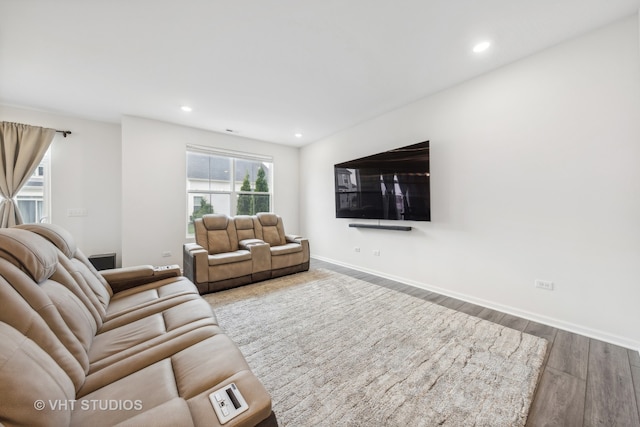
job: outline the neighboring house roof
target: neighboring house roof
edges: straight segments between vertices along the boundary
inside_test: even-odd
[[[231,168],[231,160],[227,158],[198,153],[192,153],[188,153],[187,170],[187,175],[188,179],[218,180],[223,181],[228,181]],[[248,160],[236,159],[235,181],[243,181],[246,174],[248,171],[251,181],[255,181],[259,168],[262,166],[268,178],[270,172],[269,168],[263,163]]]

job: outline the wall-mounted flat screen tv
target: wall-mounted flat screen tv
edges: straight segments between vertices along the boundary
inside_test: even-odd
[[[424,221],[430,221],[430,182],[429,159],[429,141],[415,144],[334,165],[336,218],[349,218]]]

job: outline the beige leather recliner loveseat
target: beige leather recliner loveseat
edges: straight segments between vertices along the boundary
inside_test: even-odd
[[[201,294],[227,289],[258,281],[308,270],[310,258],[308,239],[295,235],[289,235],[285,233],[282,217],[272,213],[259,213],[254,216],[242,215],[231,217],[224,214],[209,214],[195,220],[195,243],[184,244],[183,259],[184,274],[195,283]]]
[[[51,225],[37,224],[0,230],[0,425],[61,426],[124,426],[143,425],[166,426],[221,426],[214,409],[217,399],[225,400],[221,389],[234,383],[249,407],[223,425],[228,426],[277,426],[269,394],[250,370],[241,352],[219,326],[211,307],[199,294],[193,283],[179,274],[179,269],[155,269],[149,266],[111,270],[103,274],[95,270],[64,229]]]

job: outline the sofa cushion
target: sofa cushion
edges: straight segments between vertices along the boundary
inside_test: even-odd
[[[288,244],[277,246],[271,247],[271,256],[279,256],[293,253],[302,252],[302,245],[295,243],[286,243]]]
[[[129,314],[131,320],[133,312],[144,313],[143,315],[147,315],[158,312],[188,300],[197,299],[197,288],[183,276],[173,278],[165,279],[153,283],[142,285],[116,293],[111,300],[106,312],[105,318],[105,322],[109,322],[122,316]]]
[[[245,230],[249,229],[253,230],[254,227],[253,222],[253,217],[249,215],[238,215],[234,217],[236,228],[236,229],[241,230]]]
[[[263,227],[263,240],[267,243],[272,246],[276,246],[281,245],[283,241],[280,236],[276,227]]]
[[[211,254],[219,253],[229,251],[234,251],[238,249],[238,241],[234,222],[231,218],[224,214],[208,214],[194,220],[195,234],[196,242]]]
[[[89,362],[87,354],[83,346],[64,319],[59,310],[52,301],[51,294],[61,293],[65,294],[69,292],[65,287],[49,279],[36,286],[32,278],[25,272],[7,260],[0,257],[0,270],[3,276],[6,280],[21,296],[36,313],[45,321],[47,325],[63,345],[67,348],[70,353],[79,363],[85,373],[89,371]],[[8,229],[1,229],[0,234],[1,234]]]
[[[281,218],[275,214],[269,213],[259,213],[255,216],[258,222],[257,227],[257,233],[256,237],[261,239],[272,246],[278,246],[286,243],[286,238],[283,223]]]
[[[239,215],[234,217],[234,221],[239,241],[250,239],[255,239],[256,235],[255,234],[254,226],[253,217],[248,215]]]
[[[209,230],[226,230],[230,219],[229,217],[223,214],[210,214],[202,216],[202,220],[205,226]]]
[[[70,406],[52,408],[49,401],[62,402],[67,402],[75,399],[75,390],[72,382],[66,374],[47,353],[31,340],[5,323],[0,323],[0,395],[2,399],[0,418],[0,425],[70,425],[71,414]]]
[[[58,258],[56,249],[43,238],[26,230],[12,228],[10,229],[4,229],[0,236],[0,251],[3,257],[27,273],[35,282],[40,283],[49,278],[56,270],[58,263]]]
[[[131,417],[142,413],[171,400],[179,397],[171,361],[172,360],[168,358],[143,368],[123,378],[113,382],[87,395],[82,397],[81,401],[89,402],[93,401],[106,402],[113,400],[120,401],[130,401],[138,404],[132,409],[120,409],[100,411],[74,411],[72,423],[79,426],[102,425],[115,425]],[[152,425],[158,425],[160,420],[156,420]]]
[[[169,426],[189,427],[194,426],[189,406],[185,400],[181,398],[175,398],[148,410],[140,413],[131,418],[117,424],[116,427],[129,427],[150,426],[162,424]]]
[[[73,334],[83,347],[85,353],[89,351],[98,328],[94,318],[80,299],[65,287],[57,282],[50,280],[42,284],[41,288],[45,291]],[[80,360],[84,358],[87,354],[73,354]]]
[[[251,253],[246,250],[238,250],[233,252],[228,252],[210,255],[208,258],[209,262],[209,266],[221,265],[243,261],[251,261]]]
[[[78,266],[83,263],[75,257],[83,256],[77,248],[75,241],[69,232],[59,226],[52,224],[22,224],[13,228],[26,230],[42,237],[58,249],[58,261],[64,268],[58,268],[50,278],[62,284],[72,291],[87,307],[93,316],[98,326],[102,325],[105,309],[112,294],[106,282],[97,280],[98,272],[81,275]]]
[[[207,233],[207,239],[209,250],[209,254],[217,254],[232,251],[232,243],[228,233],[226,229],[222,230],[209,230]]]
[[[76,255],[77,248],[75,240],[69,232],[61,227],[53,224],[23,224],[15,226],[15,228],[23,229],[37,233],[48,240],[64,253],[65,257],[72,258]]]
[[[209,304],[201,298],[185,302],[166,310],[161,313],[157,313],[100,333],[95,337],[89,352],[89,357],[92,364],[91,368],[92,372],[123,357],[113,355],[123,352],[129,354],[143,351],[147,348],[173,338],[195,328],[217,324]]]
[[[0,321],[5,323],[32,340],[50,356],[66,373],[72,381],[77,391],[85,380],[85,373],[82,367],[55,335],[42,318],[4,278],[0,275],[0,299],[2,306],[0,313]]]
[[[58,225],[52,224],[22,224],[13,228],[17,228],[27,230],[44,238],[54,245],[63,255],[59,260],[67,271],[74,277],[70,281],[75,283],[71,290],[80,298],[76,288],[81,288],[86,298],[93,306],[96,312],[100,317],[104,317],[105,310],[113,293],[107,283],[93,267],[85,256],[78,250],[75,240],[69,232]],[[66,279],[60,280],[59,277],[53,280],[58,281],[66,286],[71,282]]]
[[[278,223],[278,217],[276,214],[270,213],[266,213],[262,212],[264,213],[258,213],[256,216],[259,220],[263,227],[264,226],[276,226]]]

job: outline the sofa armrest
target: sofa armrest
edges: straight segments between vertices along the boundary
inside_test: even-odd
[[[271,258],[270,245],[262,240],[256,239],[249,239],[252,241],[246,244],[245,248],[251,252],[252,266],[252,275],[259,275],[265,272],[270,272],[272,267],[271,262]]]
[[[141,285],[172,277],[176,277],[180,276],[180,267],[177,265],[171,265],[156,267],[149,265],[141,265],[139,266],[127,267],[100,271],[101,274],[111,287],[114,293],[115,293]]]
[[[304,238],[303,237],[298,235],[286,234],[285,237],[287,243],[300,243],[299,240],[300,239]]]
[[[186,243],[183,247],[183,261],[184,275],[196,285],[200,289],[203,284],[205,288],[209,282],[208,271],[208,251],[201,246],[195,243]]]
[[[309,242],[308,238],[306,238],[296,235],[285,235],[287,243],[297,243],[302,245],[303,251],[303,263],[308,263],[310,260],[310,255]]]

